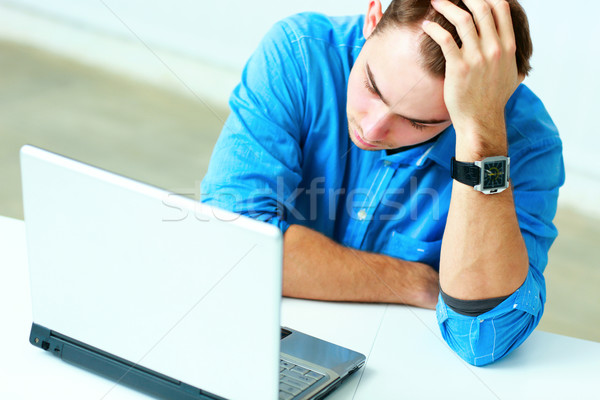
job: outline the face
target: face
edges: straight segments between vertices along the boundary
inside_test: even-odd
[[[418,41],[422,32],[406,27],[390,27],[384,31],[368,38],[350,73],[347,96],[347,110],[349,133],[354,144],[363,150],[374,150],[391,149],[418,144],[427,141],[440,133],[451,124],[449,115],[443,100],[443,79],[432,76],[419,65]]]

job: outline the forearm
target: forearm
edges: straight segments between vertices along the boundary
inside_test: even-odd
[[[409,304],[434,309],[437,299],[439,282],[437,272],[425,264],[404,261],[383,255],[370,253],[341,246],[318,232],[299,225],[291,225],[284,235],[284,251],[283,292],[284,296],[334,301],[378,302]]]
[[[499,194],[485,195],[466,185],[454,181],[449,213],[442,243],[440,270],[440,284],[445,293],[460,299],[480,299],[504,296],[512,293],[524,282],[528,271],[528,255],[520,230],[516,214],[512,190],[510,188]],[[505,124],[500,123],[493,126],[478,126],[477,128],[457,127],[464,130],[457,138],[456,156],[458,160],[470,162],[490,156],[507,154]],[[497,140],[489,140],[484,144],[460,139],[470,137],[468,129],[482,130],[486,129],[489,133],[488,137],[497,137]]]

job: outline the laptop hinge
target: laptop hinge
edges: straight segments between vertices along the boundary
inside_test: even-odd
[[[33,323],[30,334],[29,340],[31,344],[44,350],[49,350],[50,345],[50,341],[51,331],[43,326]]]

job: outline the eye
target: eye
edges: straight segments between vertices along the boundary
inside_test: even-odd
[[[413,128],[417,129],[418,130],[423,130],[428,126],[420,124],[419,124],[411,120],[407,120]]]
[[[375,95],[377,95],[376,91],[374,89],[367,78],[365,78],[364,83],[365,88],[371,93]]]

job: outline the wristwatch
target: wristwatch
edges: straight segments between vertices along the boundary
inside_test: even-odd
[[[482,160],[471,163],[461,162],[452,157],[451,170],[451,174],[452,178],[464,184],[474,187],[475,190],[487,194],[494,194],[502,192],[509,187],[510,169],[510,158],[503,156],[497,156],[495,157],[488,157]]]

